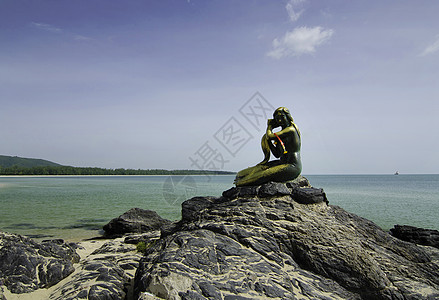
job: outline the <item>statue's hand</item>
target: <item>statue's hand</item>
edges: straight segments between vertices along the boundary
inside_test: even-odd
[[[280,126],[276,121],[275,119],[268,119],[267,124],[267,128],[271,130],[272,128],[276,128]]]

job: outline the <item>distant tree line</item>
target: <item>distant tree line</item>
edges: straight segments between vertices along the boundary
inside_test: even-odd
[[[23,167],[15,165],[10,167],[0,167],[0,175],[224,175],[235,174],[234,172],[214,170],[174,170],[152,169],[143,170],[141,169],[127,169],[121,168],[113,169],[109,169],[93,167],[83,167],[61,166],[49,166]]]

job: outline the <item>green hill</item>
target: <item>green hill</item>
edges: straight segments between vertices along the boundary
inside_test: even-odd
[[[14,156],[8,156],[0,155],[0,167],[7,168],[14,166],[25,168],[39,167],[50,166],[60,166],[62,165],[47,160],[30,158],[25,158]]]
[[[0,175],[226,175],[235,174],[235,172],[216,170],[174,170],[152,169],[143,170],[139,169],[126,169],[122,168],[114,169],[109,169],[93,167],[75,167],[62,165],[49,161],[41,159],[22,158],[15,156],[6,156],[0,155]]]

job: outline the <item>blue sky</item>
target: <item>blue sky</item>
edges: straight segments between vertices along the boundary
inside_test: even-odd
[[[0,154],[48,159],[63,164],[79,166],[182,169],[213,168],[236,171],[259,162],[263,158],[259,143],[264,130],[268,110],[260,110],[260,124],[256,127],[241,113],[258,101],[265,103],[266,108],[288,107],[302,133],[303,174],[392,173],[397,170],[403,173],[438,173],[439,167],[439,34],[439,1],[321,1],[305,0],[265,1],[261,0],[183,1],[81,1],[42,1],[0,0]]]

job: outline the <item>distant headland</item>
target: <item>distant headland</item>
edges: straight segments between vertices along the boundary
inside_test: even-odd
[[[236,174],[235,172],[215,170],[176,170],[154,169],[127,169],[121,168],[111,169],[95,167],[80,167],[66,166],[43,159],[25,158],[14,156],[10,156],[0,155],[0,175],[231,175]]]

